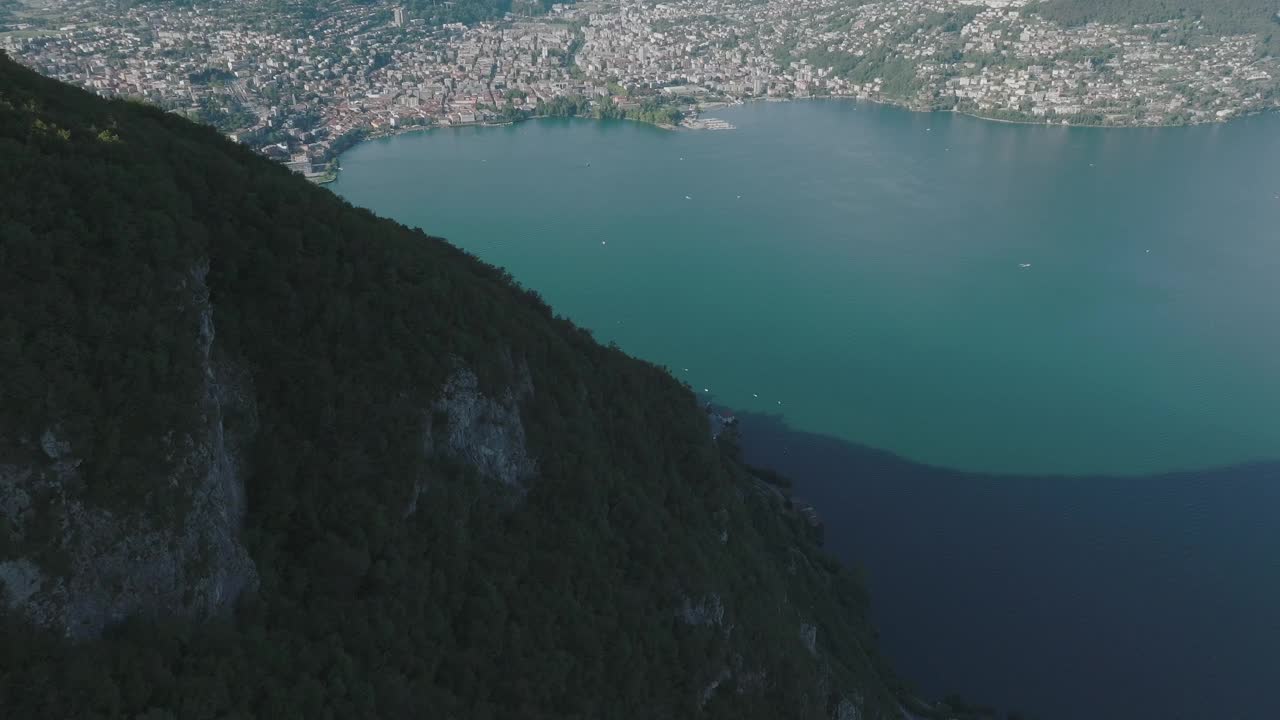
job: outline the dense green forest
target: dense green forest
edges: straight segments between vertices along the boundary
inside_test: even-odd
[[[54,424],[80,459],[84,502],[180,523],[187,488],[164,481],[175,459],[169,438],[202,428],[197,399],[209,372],[199,339],[212,337],[212,360],[244,369],[256,407],[254,420],[230,415],[227,432],[252,436],[244,462],[248,512],[243,537],[262,581],[225,620],[134,619],[80,645],[33,626],[18,608],[0,614],[0,707],[13,718],[579,718],[829,718],[859,707],[861,718],[895,717],[908,693],[876,654],[867,596],[856,578],[820,549],[820,534],[792,511],[786,492],[742,465],[733,440],[714,443],[693,393],[661,369],[600,345],[506,275],[446,243],[358,209],[205,128],[138,103],[105,100],[37,76],[0,56],[0,394],[0,464],[41,462],[22,442]],[[453,455],[424,452],[423,429],[447,379],[462,368],[472,371],[489,397],[527,384],[519,410],[538,472],[525,486],[502,485]],[[46,574],[68,573],[56,532],[18,534],[0,520],[0,560],[32,556]],[[206,274],[213,327],[203,329],[197,281]],[[50,527],[58,508],[37,506],[30,527]],[[690,605],[706,609],[697,623],[680,618]]]
[[[1264,36],[1280,33],[1280,0],[1041,0],[1031,8],[1048,19],[1070,26],[1080,25],[1090,22],[1098,22],[1128,25],[1180,20],[1201,20],[1208,32],[1218,34],[1258,33]]]
[[[946,32],[956,33],[977,15],[981,8],[973,6],[963,6],[950,11],[929,13],[918,22],[896,32],[895,37],[880,47],[863,55],[855,55],[820,47],[809,50],[802,57],[816,67],[830,67],[835,76],[860,84],[880,79],[884,93],[894,97],[907,98],[919,91],[923,84],[917,74],[915,63],[902,57],[893,48],[908,42],[919,32],[939,28]],[[793,46],[785,45],[777,56],[777,61],[786,64],[796,59]],[[854,32],[846,21],[829,29],[835,31]]]
[[[609,101],[598,114],[601,117],[617,117],[661,125],[677,125],[683,117],[683,112],[675,105],[659,96],[642,98],[638,107],[630,108],[625,110]]]
[[[539,99],[532,111],[516,107],[512,101],[523,97],[509,93],[505,104],[498,108],[500,120],[511,122],[537,117],[589,117],[605,120],[620,120],[625,119],[661,125],[677,125],[683,117],[683,112],[675,105],[659,96],[652,96],[642,99],[637,106],[626,108],[620,106],[610,97],[603,98],[594,104],[586,97],[579,95],[557,96],[548,101]]]

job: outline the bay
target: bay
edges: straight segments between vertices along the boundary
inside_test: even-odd
[[[634,354],[668,366],[676,376],[739,411],[781,412],[795,429],[824,433],[938,466],[995,473],[1143,474],[1272,459],[1280,452],[1280,339],[1275,278],[1280,270],[1280,116],[1260,116],[1223,126],[1143,130],[1074,129],[1011,125],[844,102],[755,104],[716,112],[739,127],[729,132],[671,132],[633,123],[546,119],[507,127],[446,130],[369,142],[346,154],[335,191],[351,201],[451,240],[535,288],[559,311]]]

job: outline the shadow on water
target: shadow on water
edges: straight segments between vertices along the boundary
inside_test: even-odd
[[[792,430],[777,416],[739,414],[743,448],[748,462],[777,470],[793,479],[795,495],[811,502],[824,519],[828,550],[866,570],[884,651],[903,677],[934,697],[954,691],[981,702],[1030,711],[1034,717],[1056,720],[1174,718],[1223,720],[1274,717],[1280,651],[1280,461],[1146,477],[991,476],[927,466],[835,438]]]

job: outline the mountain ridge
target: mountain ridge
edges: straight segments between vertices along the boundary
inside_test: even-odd
[[[745,466],[731,437],[715,443],[694,394],[664,370],[601,345],[500,271],[441,241],[354,207],[204,128],[140,104],[105,100],[43,78],[0,56],[0,167],[0,291],[0,585],[3,591],[0,703],[20,717],[129,717],[720,717],[897,718],[904,689],[878,654],[862,585],[820,548],[820,539],[788,500]]]

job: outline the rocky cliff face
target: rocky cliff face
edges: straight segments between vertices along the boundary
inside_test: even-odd
[[[204,363],[201,421],[195,431],[162,440],[169,449],[170,469],[154,481],[164,487],[187,488],[187,502],[170,524],[160,521],[155,513],[98,507],[86,497],[82,457],[56,426],[47,428],[39,438],[21,438],[0,455],[0,550],[0,596],[10,609],[76,640],[96,637],[107,627],[133,616],[204,618],[228,611],[242,592],[257,587],[256,569],[239,537],[246,511],[244,451],[257,429],[253,380],[247,371],[215,351],[215,334],[203,266],[191,274],[192,301],[200,305],[199,351]],[[461,365],[450,376],[424,420],[423,456],[443,455],[474,467],[481,475],[521,492],[537,474],[537,464],[527,449],[519,403],[534,393],[528,367],[507,359],[515,382],[495,397],[482,393],[476,374]],[[416,512],[421,485],[406,508],[406,515]]]
[[[242,592],[258,583],[254,566],[239,538],[245,511],[243,448],[255,429],[253,395],[248,376],[226,360],[215,360],[214,331],[205,280],[206,268],[196,268],[189,281],[191,301],[199,305],[200,328],[196,336],[204,368],[200,419],[193,431],[164,436],[169,468],[153,480],[160,487],[179,490],[185,501],[167,514],[98,506],[89,498],[78,449],[52,425],[37,438],[17,438],[0,457],[0,590],[9,609],[74,639],[94,637],[107,627],[134,615],[201,618],[227,611]]]
[[[515,372],[516,381],[497,398],[488,397],[481,393],[477,376],[465,367],[455,370],[448,379],[433,410],[447,419],[439,444],[444,452],[474,467],[483,475],[515,488],[523,488],[537,473],[536,463],[526,449],[525,433],[520,413],[520,401],[533,393],[532,382],[526,365],[508,362]]]
[[[450,375],[429,411],[423,413],[422,452],[427,460],[439,454],[471,466],[482,476],[522,493],[537,475],[537,462],[528,451],[521,413],[521,402],[533,395],[533,385],[526,363],[514,362],[507,353],[506,363],[515,381],[495,398],[481,392],[476,374],[460,364]],[[406,518],[416,512],[426,479],[419,477],[403,513]]]
[[[160,439],[167,450],[168,468],[152,481],[159,487],[180,489],[184,501],[168,518],[144,507],[127,510],[97,506],[87,495],[82,456],[56,425],[46,428],[39,438],[21,437],[0,452],[0,598],[10,610],[74,639],[87,639],[132,616],[204,618],[228,611],[242,592],[257,587],[256,569],[239,537],[246,511],[244,451],[258,428],[251,373],[217,351],[205,266],[194,268],[189,280],[190,300],[198,306],[199,327],[194,336],[203,362],[200,420],[191,432],[171,433]],[[481,475],[521,492],[537,474],[537,464],[527,449],[519,404],[534,393],[527,365],[507,359],[513,384],[493,397],[482,392],[476,374],[460,364],[440,390],[438,399],[424,416],[423,456],[446,456],[474,467]],[[417,510],[420,485],[406,508],[406,516]]]

